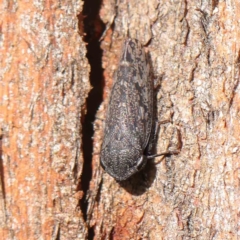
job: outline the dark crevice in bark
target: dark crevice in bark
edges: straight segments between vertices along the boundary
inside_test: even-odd
[[[95,235],[94,232],[94,227],[89,227],[88,234],[88,240],[93,240]]]
[[[4,169],[3,165],[2,152],[2,145],[3,137],[1,134],[0,139],[0,185],[1,183],[0,187],[2,192],[2,197],[5,203],[5,190],[4,175]]]
[[[109,238],[111,240],[115,239],[114,238],[114,226],[111,230]]]
[[[79,21],[83,22],[83,25],[79,25],[80,29],[80,33],[83,37],[85,42],[87,43],[86,48],[87,46],[87,57],[91,68],[90,75],[90,81],[92,88],[88,96],[86,104],[87,112],[84,118],[82,132],[82,143],[84,162],[81,178],[81,186],[78,187],[84,192],[84,197],[80,200],[80,205],[85,221],[87,220],[87,211],[88,207],[87,194],[92,175],[92,162],[93,142],[92,138],[94,133],[93,125],[95,118],[96,113],[99,107],[102,102],[103,88],[103,80],[102,57],[102,52],[99,40],[104,29],[104,25],[99,17],[99,13],[102,1],[100,0],[84,0],[83,12],[79,16]],[[94,239],[94,232],[92,228],[89,229],[88,239]],[[84,31],[85,35],[82,34]]]

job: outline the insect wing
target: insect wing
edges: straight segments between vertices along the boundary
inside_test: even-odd
[[[153,90],[151,81],[149,79],[149,67],[146,61],[145,53],[140,44],[137,40],[128,39],[124,45],[119,67],[116,73],[115,78],[114,85],[111,92],[108,111],[106,120],[105,135],[104,141],[102,146],[103,148],[111,141],[113,141],[117,138],[124,138],[123,140],[128,142],[132,147],[137,148],[142,151],[144,150],[148,143],[152,125],[152,114],[153,110],[152,105],[152,90]]]
[[[103,142],[101,152],[101,165],[111,176],[120,181],[125,180],[144,167],[146,163],[147,159],[144,155],[145,148],[147,147],[152,128],[153,106],[153,89],[151,80],[149,78],[149,69],[143,48],[137,40],[127,39],[124,44],[119,66],[115,75],[114,82],[111,92],[105,124],[105,129]]]

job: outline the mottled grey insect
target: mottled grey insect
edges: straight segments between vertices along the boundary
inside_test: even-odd
[[[123,181],[142,169],[145,165],[148,159],[150,159],[161,155],[168,154],[170,152],[153,155],[148,155],[150,138],[153,129],[153,85],[151,80],[149,77],[149,65],[146,58],[144,50],[140,43],[134,39],[127,39],[124,43],[121,57],[118,68],[115,74],[113,86],[110,94],[110,98],[106,118],[104,136],[101,152],[101,164],[105,171],[107,172],[118,181]]]

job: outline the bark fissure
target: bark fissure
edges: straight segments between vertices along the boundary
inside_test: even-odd
[[[101,5],[101,0],[95,1],[91,0],[86,2],[85,0],[82,14],[84,19],[84,26],[83,26],[85,34],[84,40],[87,44],[87,58],[91,67],[90,76],[90,81],[92,89],[89,93],[86,103],[87,108],[87,112],[83,120],[82,143],[83,141],[83,152],[84,162],[81,179],[81,189],[84,193],[84,196],[81,200],[80,204],[83,215],[86,222],[87,219],[87,210],[88,206],[87,197],[87,193],[92,175],[92,161],[93,143],[92,139],[94,132],[93,128],[93,124],[95,119],[95,115],[99,107],[102,102],[103,88],[103,80],[102,57],[102,51],[100,47],[99,39],[102,33],[104,26],[102,22],[99,17],[99,12]],[[89,230],[89,239],[92,239],[93,235],[93,231]]]

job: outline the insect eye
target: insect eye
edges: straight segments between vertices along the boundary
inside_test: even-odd
[[[139,160],[136,167],[137,167],[138,172],[139,171],[145,166],[146,162],[146,157],[143,155],[142,155]]]

